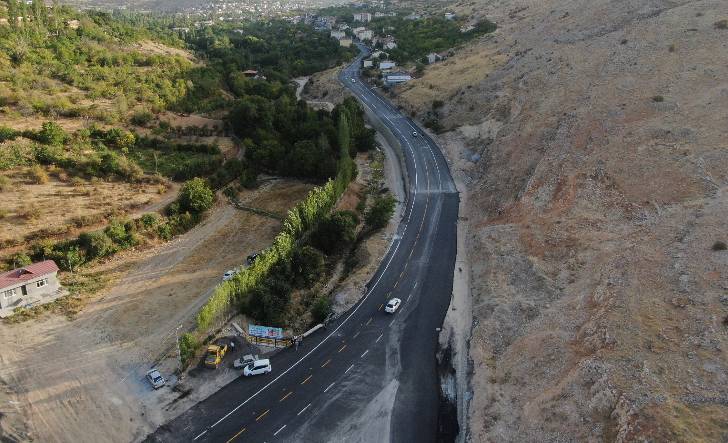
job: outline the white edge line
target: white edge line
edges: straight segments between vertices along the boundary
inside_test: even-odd
[[[363,358],[369,351],[370,350],[366,350],[360,357],[361,358]]]
[[[378,343],[383,336],[383,334],[379,334],[381,335],[376,339],[375,343]]]
[[[311,406],[311,403],[307,404],[301,411],[298,411],[300,412],[296,415],[299,416]]]
[[[279,432],[280,433],[284,428],[286,428],[287,425],[284,425],[274,433],[273,436],[277,436]]]
[[[344,373],[345,374],[349,372],[354,366],[354,364],[353,364],[349,367],[348,367]]]
[[[196,436],[193,440],[197,440],[198,439],[204,435],[208,432],[208,430],[204,430],[203,432]]]
[[[335,383],[332,383],[322,392],[326,393],[330,388],[334,386]]]

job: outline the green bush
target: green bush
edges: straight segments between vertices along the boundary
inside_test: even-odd
[[[304,246],[294,250],[291,261],[291,269],[293,274],[294,284],[297,288],[309,288],[320,279],[324,272],[325,268],[325,262],[323,254],[315,248],[308,246]]]
[[[92,232],[84,233],[79,236],[79,244],[85,249],[87,258],[90,260],[107,256],[115,253],[118,249],[112,240],[104,231],[94,231]]]
[[[311,242],[314,246],[328,255],[337,254],[342,252],[352,245],[356,238],[356,228],[358,224],[358,217],[353,213],[349,211],[340,211],[334,213],[320,221],[310,236]]]
[[[181,189],[179,198],[180,208],[183,211],[188,211],[192,213],[199,214],[211,208],[214,201],[214,194],[203,178],[194,178],[184,183]]]
[[[193,335],[189,333],[184,333],[179,339],[179,345],[180,357],[182,361],[182,365],[186,366],[194,356],[196,352],[200,345]]]
[[[375,197],[372,205],[366,213],[365,216],[365,222],[371,230],[376,230],[385,227],[392,216],[397,202],[391,194],[386,194],[384,195],[379,195]]]
[[[30,265],[32,262],[31,258],[26,254],[22,252],[17,252],[10,256],[10,257],[7,261],[9,265],[13,268],[18,268]]]
[[[312,319],[314,324],[323,323],[330,314],[331,312],[331,303],[327,296],[321,296],[316,299],[312,305],[311,309]]]
[[[160,216],[156,213],[144,213],[140,218],[140,222],[142,227],[146,230],[151,229],[158,225],[160,221]]]
[[[2,126],[0,126],[0,143],[6,141],[10,140],[14,140],[18,136],[20,135],[20,132],[8,127]]]
[[[131,123],[137,126],[145,126],[149,124],[154,118],[154,116],[151,112],[147,111],[136,111],[132,116],[130,120]]]
[[[44,122],[41,129],[37,134],[36,139],[40,142],[45,144],[54,145],[60,145],[64,144],[68,137],[65,131],[61,126],[54,122]]]

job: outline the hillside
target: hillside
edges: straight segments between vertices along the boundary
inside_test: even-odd
[[[725,222],[728,218],[726,132],[728,113],[728,14],[722,1],[481,0],[450,5],[460,16],[486,16],[498,24],[498,32],[460,49],[447,61],[427,68],[424,76],[399,91],[399,102],[423,119],[436,118],[444,128],[440,136],[468,199],[461,230],[466,228],[473,314],[470,350],[473,395],[468,413],[468,438],[473,441],[725,441],[728,437],[728,281]]]

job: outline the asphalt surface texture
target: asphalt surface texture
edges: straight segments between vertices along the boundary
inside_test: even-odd
[[[360,46],[362,52],[350,66],[341,71],[340,80],[388,129],[398,140],[402,150],[403,169],[408,187],[402,219],[390,247],[361,300],[347,312],[305,339],[299,347],[282,350],[271,357],[272,373],[264,375],[238,378],[210,397],[159,428],[146,439],[151,442],[257,442],[294,441],[298,442],[355,441],[429,442],[438,440],[439,389],[436,364],[437,340],[452,294],[459,198],[447,164],[438,146],[410,119],[359,78],[359,66],[369,50]],[[395,314],[385,313],[384,305],[393,297],[403,300]]]

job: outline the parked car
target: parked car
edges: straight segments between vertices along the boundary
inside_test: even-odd
[[[146,373],[146,377],[149,382],[155,390],[163,387],[166,383],[166,381],[159,371],[156,369],[152,369]]]
[[[401,303],[401,299],[397,298],[393,298],[386,304],[385,308],[385,312],[393,314],[400,307]]]
[[[235,276],[237,272],[234,270],[227,270],[223,275],[223,281],[227,281],[231,280]]]
[[[353,77],[351,80],[352,83],[355,83],[356,81]]]
[[[414,137],[418,137],[419,135],[415,130],[413,133],[412,131],[412,136]]]
[[[258,360],[258,356],[249,354],[235,360],[233,364],[234,368],[239,369],[245,368],[247,366],[257,360]]]
[[[247,377],[248,376],[258,375],[266,373],[271,373],[272,369],[269,359],[263,359],[254,361],[247,365],[243,371],[243,375]]]

